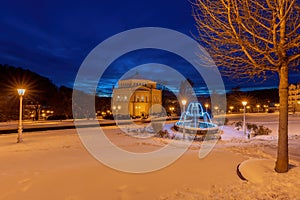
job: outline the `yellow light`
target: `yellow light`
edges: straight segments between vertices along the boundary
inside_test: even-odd
[[[17,89],[19,96],[23,96],[25,93],[26,89]]]
[[[242,101],[242,105],[245,106],[247,105],[247,101]]]
[[[187,102],[184,98],[182,101],[182,105],[184,105],[185,106]]]

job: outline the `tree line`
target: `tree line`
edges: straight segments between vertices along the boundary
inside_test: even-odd
[[[0,64],[0,121],[18,120],[19,104],[19,97],[16,89],[22,87],[26,89],[23,101],[24,108],[30,108],[30,112],[35,113],[31,120],[37,120],[41,118],[42,110],[52,111],[51,118],[54,119],[62,119],[73,118],[72,111],[72,95],[73,89],[65,86],[56,86],[50,79],[33,72],[32,71],[9,65],[4,65]],[[96,96],[95,103],[96,101],[95,110],[103,111],[108,109],[110,104],[110,98],[100,97]],[[79,117],[94,117],[96,113],[85,113],[83,108]],[[83,97],[88,94],[81,92]]]

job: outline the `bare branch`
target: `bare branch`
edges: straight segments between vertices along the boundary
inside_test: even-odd
[[[300,14],[298,2],[295,0],[278,0],[274,1],[268,0],[197,0],[194,4],[193,15],[196,21],[199,35],[198,39],[206,48],[218,66],[222,68],[224,74],[228,74],[232,76],[237,73],[242,73],[248,77],[262,77],[266,76],[265,71],[279,72],[281,64],[285,62],[294,63],[298,60],[300,38],[299,34],[300,24]],[[295,65],[289,66],[294,67]]]

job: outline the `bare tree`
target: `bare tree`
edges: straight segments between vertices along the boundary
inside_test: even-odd
[[[279,87],[280,105],[277,159],[275,169],[278,172],[288,172],[288,75],[290,69],[296,69],[299,67],[300,53],[300,15],[299,0],[197,0],[194,4],[194,17],[196,21],[199,37],[199,39],[204,45],[216,63],[222,70],[225,75],[229,75],[235,78],[252,78],[265,80],[270,75],[279,77]]]

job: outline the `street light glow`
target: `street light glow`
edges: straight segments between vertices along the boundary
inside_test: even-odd
[[[26,89],[17,89],[19,96],[24,96]]]
[[[247,101],[242,101],[242,105],[245,106],[247,105]]]

